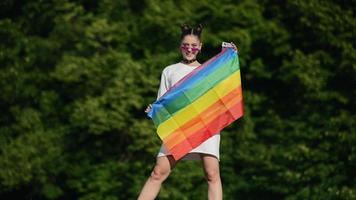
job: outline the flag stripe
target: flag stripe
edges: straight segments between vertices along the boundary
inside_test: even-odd
[[[202,112],[197,116],[192,119],[169,135],[168,137],[164,139],[165,146],[170,149],[177,144],[184,140],[188,137],[204,127],[207,124],[212,123],[215,118],[222,113],[226,112],[233,105],[237,102],[240,102],[242,99],[242,90],[240,86],[210,106]]]
[[[179,111],[173,116],[167,120],[157,126],[157,132],[160,138],[164,140],[167,136],[177,129],[182,125],[183,125],[197,115],[215,102],[219,99],[224,96],[237,87],[241,85],[240,74],[239,70],[228,77],[220,83],[200,97],[198,99]]]
[[[154,124],[159,124],[163,122],[169,118],[173,115],[179,110],[190,104],[191,102],[196,100],[200,96],[216,85],[230,75],[239,69],[238,65],[236,65],[237,59],[230,59],[230,60],[215,70],[215,71],[208,74],[202,74],[199,76],[204,76],[205,78],[200,80],[193,85],[190,86],[189,90],[183,90],[177,95],[172,99],[168,99],[164,102],[162,102],[163,110],[161,106],[162,112],[157,111],[153,117]]]
[[[208,65],[202,64],[205,66],[201,66],[196,69],[185,77],[182,79],[186,79],[182,82],[179,81],[180,84],[175,84],[170,91],[165,93],[162,97],[151,106],[153,106],[150,113],[149,114],[153,119],[156,118],[157,113],[165,113],[169,115],[169,112],[164,108],[170,101],[175,99],[181,95],[182,91],[186,91],[189,89],[198,82],[203,79],[209,74],[212,73],[226,62],[232,59],[237,59],[237,56],[232,49],[231,51],[227,51],[216,58]],[[238,62],[237,61],[236,65],[230,65],[239,68]]]
[[[177,161],[179,159],[182,157],[188,152],[192,150],[208,139],[212,136],[216,134],[222,129],[224,128],[243,115],[243,101],[241,101],[237,103],[228,111],[227,111],[223,114],[217,117],[217,118],[213,120],[217,122],[223,122],[221,123],[211,123],[204,128],[200,130],[193,134],[185,140],[175,146],[171,149],[169,149],[169,151]]]
[[[220,53],[216,55],[195,69],[192,72],[185,76],[176,83],[163,94],[162,97],[166,96],[165,95],[173,90],[174,90],[181,85],[188,79],[199,72],[200,71],[206,67],[206,66],[211,64],[225,54],[225,52],[229,49],[223,49]]]

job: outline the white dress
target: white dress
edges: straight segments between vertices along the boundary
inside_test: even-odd
[[[165,92],[182,78],[196,68],[195,66],[191,66],[181,63],[176,63],[165,68],[162,73],[161,78],[160,86],[158,91],[158,95],[157,99],[162,96]],[[200,153],[209,154],[215,156],[220,161],[219,155],[220,137],[219,133],[211,137],[200,145],[192,150],[186,155],[181,160],[201,160]],[[157,157],[165,156],[170,154],[165,148],[164,144],[162,144]]]

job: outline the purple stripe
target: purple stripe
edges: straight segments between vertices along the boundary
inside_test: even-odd
[[[160,98],[161,98],[167,94],[168,92],[182,84],[184,81],[188,79],[192,76],[196,74],[200,71],[206,66],[208,65],[215,60],[222,56],[228,49],[229,48],[224,48],[221,52],[210,59],[201,65],[185,76],[176,83],[163,94]]]

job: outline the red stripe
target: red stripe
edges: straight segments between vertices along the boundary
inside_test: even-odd
[[[243,101],[240,101],[229,109],[229,110],[222,114],[217,117],[212,123],[208,124],[203,128],[198,131],[186,139],[169,150],[175,159],[176,160],[178,160],[192,150],[211,137],[216,134],[221,130],[243,115]]]

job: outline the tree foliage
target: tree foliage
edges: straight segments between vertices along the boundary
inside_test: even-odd
[[[47,1],[39,0],[29,1],[5,0],[0,3],[0,109],[0,199],[135,199],[153,167],[160,144],[152,123],[146,118],[143,111],[147,105],[155,100],[161,71],[165,66],[179,61],[179,25],[183,23],[203,24],[203,51],[199,58],[202,62],[219,52],[221,41],[233,41],[238,45],[244,89],[245,116],[222,132],[221,153],[221,173],[225,199],[356,199],[356,133],[355,100],[356,92],[355,1],[288,0],[284,1],[266,0],[213,1],[206,0],[193,3],[187,0],[113,1],[71,1],[67,0]],[[200,162],[180,162],[163,186],[158,199],[207,199],[206,187]]]

